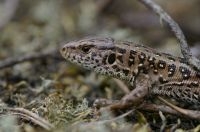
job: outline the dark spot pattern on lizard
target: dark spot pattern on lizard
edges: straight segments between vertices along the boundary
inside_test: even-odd
[[[139,61],[139,63],[144,63],[145,59],[146,59],[146,55],[142,52],[138,55]]]
[[[180,73],[181,72],[183,79],[189,79],[190,77],[191,71],[185,67],[181,66],[179,68]]]
[[[108,55],[105,55],[102,60],[102,64],[105,65],[106,65],[106,62]]]
[[[118,72],[116,76],[119,78],[121,78],[120,72],[119,74]]]
[[[135,64],[135,55],[138,53],[132,50],[130,50],[130,53],[128,63],[129,68],[130,66]]]
[[[125,76],[129,76],[128,75],[130,71],[126,69],[124,69],[122,70],[125,75]]]
[[[155,59],[156,61],[155,57],[148,56],[147,62],[148,61],[149,62],[149,66],[155,69]]]
[[[176,65],[174,64],[170,64],[172,65],[168,65],[168,77],[172,77],[174,74],[176,70]]]
[[[112,65],[113,70],[114,69],[117,69],[119,67],[116,65]]]
[[[136,51],[132,50],[130,50],[130,55],[132,56],[134,56],[138,53]]]
[[[94,60],[96,61],[94,62],[99,63],[99,60],[97,59]]]
[[[188,64],[185,58],[182,58],[180,57],[178,58],[180,63],[187,64]]]
[[[126,53],[126,50],[118,47],[116,47],[117,51],[122,54]]]
[[[121,71],[117,65],[112,65],[112,67],[116,72],[120,72]]]
[[[159,60],[157,66],[157,67],[161,69],[165,69],[166,65],[166,62],[162,60]]]

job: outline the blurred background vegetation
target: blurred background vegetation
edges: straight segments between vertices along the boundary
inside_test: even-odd
[[[181,56],[179,46],[172,32],[165,25],[160,18],[150,11],[143,5],[137,1],[133,0],[37,0],[33,1],[29,0],[0,0],[0,63],[7,58],[20,57],[32,53],[39,53],[43,51],[50,51],[58,48],[66,42],[76,39],[80,39],[87,36],[109,36],[119,40],[127,40],[140,43],[177,56]],[[93,101],[97,98],[103,98],[118,99],[123,96],[123,92],[117,88],[119,87],[114,80],[109,78],[97,75],[67,62],[57,52],[55,57],[44,58],[26,62],[9,67],[0,69],[0,106],[21,107],[28,109],[38,114],[56,126],[56,130],[65,131],[88,131],[88,129],[95,131],[130,131],[134,130],[143,131],[160,130],[163,124],[163,122],[158,114],[139,113],[137,118],[132,115],[127,119],[121,119],[117,122],[111,122],[103,124],[93,125],[84,124],[87,122],[95,122],[94,110],[91,106]],[[163,7],[180,26],[186,36],[194,55],[199,56],[200,40],[199,41],[200,31],[200,0],[183,0],[179,1],[169,0],[156,0],[157,3]],[[20,125],[18,119],[7,116],[0,116],[0,129],[3,131],[12,128],[16,131],[24,130],[26,131],[42,130],[29,122],[24,122],[20,120]],[[170,130],[181,121],[177,128],[186,129],[197,129],[199,122],[185,119],[179,119],[180,117],[166,115],[167,124],[164,126],[165,130]],[[114,117],[110,115],[102,118]]]

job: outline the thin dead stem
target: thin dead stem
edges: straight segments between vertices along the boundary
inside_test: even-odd
[[[184,109],[174,105],[171,103],[167,101],[161,97],[158,96],[158,99],[164,103],[168,106],[180,113],[186,116],[187,117],[195,119],[198,119],[199,121],[200,117],[200,111],[191,110],[187,109]]]
[[[59,51],[56,49],[54,50],[48,51],[44,51],[37,53],[28,53],[23,56],[15,57],[11,57],[4,60],[0,61],[0,69],[1,69],[13,66],[17,64],[22,63],[28,61],[30,61],[38,59],[42,59],[50,57],[53,58],[59,55],[57,52]]]
[[[169,25],[169,26],[174,33],[176,37],[180,43],[180,45],[181,51],[184,57],[190,65],[191,65],[199,70],[200,70],[200,59],[199,61],[196,57],[195,58],[192,54],[189,47],[185,37],[181,29],[177,23],[163,10],[160,6],[151,0],[137,0],[139,1],[147,7],[158,15],[159,15],[162,20]]]
[[[30,111],[23,108],[3,108],[3,110],[0,114],[1,116],[12,115],[16,116],[22,119],[29,120],[34,123],[47,130],[51,130],[53,127],[53,125],[49,123],[49,122],[42,118],[37,115],[38,114],[33,113]]]

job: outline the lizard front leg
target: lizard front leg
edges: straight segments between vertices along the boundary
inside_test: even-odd
[[[149,94],[148,90],[151,86],[151,82],[148,76],[149,75],[140,74],[142,75],[139,75],[135,81],[136,86],[134,90],[133,90],[128,94],[127,94],[120,100],[114,100],[100,99],[94,102],[95,106],[108,106],[108,108],[113,109],[120,109],[127,108],[132,106],[136,106],[137,105],[142,103],[140,102],[143,102],[145,96]]]

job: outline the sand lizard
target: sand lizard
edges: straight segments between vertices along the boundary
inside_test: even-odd
[[[81,40],[69,42],[61,48],[61,53],[64,58],[70,61],[87,69],[92,70],[100,74],[102,74],[120,79],[129,83],[131,87],[136,87],[130,94],[129,96],[125,96],[122,100],[125,100],[125,103],[139,99],[143,98],[148,95],[155,95],[164,96],[175,99],[175,100],[197,105],[200,105],[200,72],[191,67],[185,60],[184,58],[176,57],[169,54],[159,52],[151,48],[136,44],[132,42],[122,41],[117,41],[111,38],[93,37],[95,38],[86,38]],[[141,78],[140,75],[143,75],[147,78],[143,78],[144,84],[147,88],[142,87],[142,89],[135,85],[138,78]],[[150,83],[150,85],[146,84]]]

